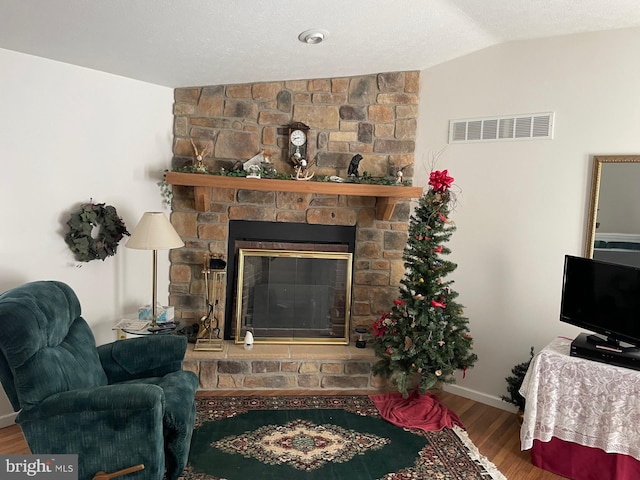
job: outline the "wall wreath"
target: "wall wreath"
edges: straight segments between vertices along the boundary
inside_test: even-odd
[[[71,230],[64,237],[66,242],[78,261],[87,262],[98,259],[104,260],[109,256],[115,255],[118,244],[124,235],[130,235],[123,221],[118,215],[115,207],[103,204],[91,203],[82,204],[78,211],[71,213],[71,217],[67,223]],[[92,233],[95,227],[99,228],[93,237]]]

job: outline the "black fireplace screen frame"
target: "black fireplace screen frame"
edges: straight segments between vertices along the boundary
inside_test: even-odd
[[[238,253],[237,242],[280,242],[299,245],[299,250],[305,251],[309,250],[308,244],[322,244],[330,246],[344,246],[344,252],[355,253],[356,237],[356,226],[330,225],[242,220],[229,220],[227,259],[227,282],[225,296],[225,319],[223,332],[225,340],[235,340],[236,335],[235,328],[237,284],[238,276]]]

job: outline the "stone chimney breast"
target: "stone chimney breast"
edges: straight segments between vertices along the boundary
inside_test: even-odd
[[[179,88],[174,91],[174,167],[193,164],[194,156],[191,139],[199,146],[210,145],[204,162],[210,170],[226,169],[263,151],[270,156],[278,173],[294,172],[287,151],[287,126],[294,122],[302,122],[310,127],[309,156],[317,175],[346,177],[350,160],[357,152],[363,156],[359,172],[393,179],[398,168],[403,168],[403,179],[411,181],[414,170],[414,156],[419,97],[419,71],[381,73],[363,76]],[[170,252],[170,304],[176,306],[176,318],[197,319],[206,313],[203,292],[202,263],[207,253],[227,257],[228,227],[230,219],[317,225],[356,226],[356,237],[353,267],[351,329],[361,326],[370,327],[383,311],[388,311],[397,295],[404,269],[402,254],[406,239],[410,210],[410,200],[399,199],[390,217],[383,221],[376,217],[376,198],[292,192],[255,191],[250,189],[211,188],[207,212],[195,210],[194,188],[173,186],[172,219],[186,246]],[[234,365],[223,367],[226,375],[236,371]]]

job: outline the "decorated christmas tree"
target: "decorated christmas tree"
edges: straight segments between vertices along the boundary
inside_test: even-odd
[[[448,218],[452,204],[455,199],[450,187],[454,179],[445,170],[431,172],[428,190],[421,198],[410,220],[407,245],[403,254],[406,273],[401,282],[399,297],[395,300],[390,312],[383,314],[373,325],[375,352],[381,359],[372,368],[376,374],[392,378],[399,391],[406,397],[412,381],[419,377],[419,391],[424,393],[438,382],[453,383],[455,370],[462,369],[464,374],[474,363],[478,357],[472,353],[472,338],[468,329],[468,319],[463,316],[463,308],[455,299],[459,296],[451,287],[453,281],[444,278],[458,267],[443,257],[451,252],[445,245],[456,228]]]

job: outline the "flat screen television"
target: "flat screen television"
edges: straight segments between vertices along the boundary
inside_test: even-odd
[[[560,320],[600,335],[589,336],[590,342],[615,346],[623,351],[629,351],[640,346],[640,268],[567,255],[565,259]]]

